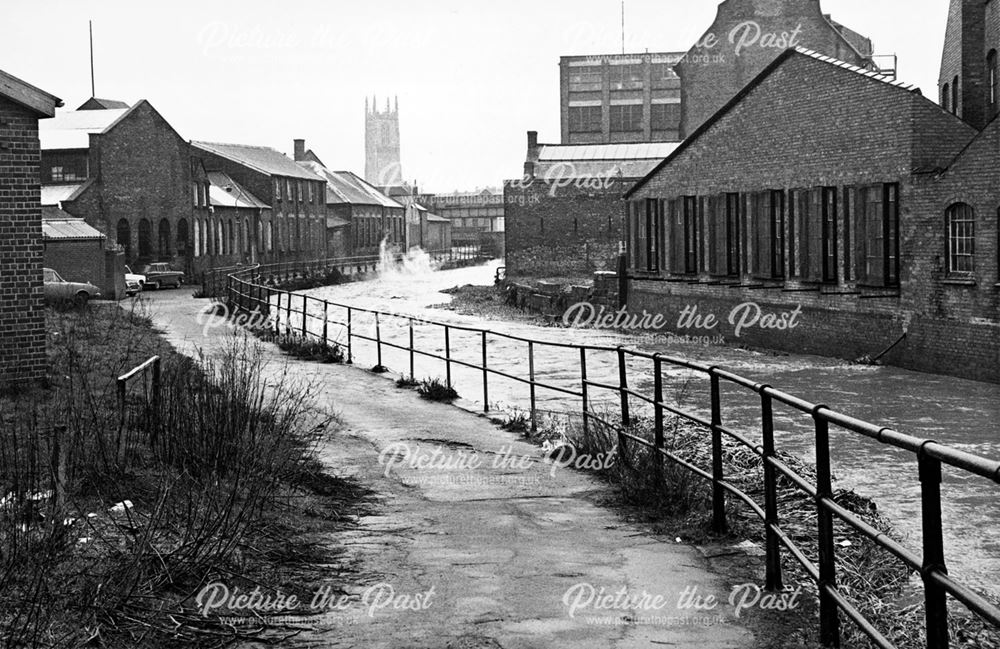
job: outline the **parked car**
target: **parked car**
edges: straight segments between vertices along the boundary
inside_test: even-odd
[[[157,289],[166,287],[179,288],[183,283],[184,278],[183,272],[172,269],[168,263],[154,263],[143,266],[140,270],[142,275],[145,276],[144,287],[151,287]]]
[[[146,284],[146,277],[143,275],[133,273],[130,267],[127,265],[124,267],[125,275],[126,295],[133,296],[141,292]]]
[[[99,288],[90,283],[68,282],[61,277],[54,269],[44,268],[44,293],[46,301],[50,303],[71,302],[79,304],[86,304],[89,299],[102,297]]]

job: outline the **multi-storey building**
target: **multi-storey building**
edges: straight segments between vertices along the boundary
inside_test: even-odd
[[[221,224],[224,239],[229,242],[231,249],[243,248],[246,261],[282,261],[322,258],[326,253],[326,181],[275,149],[252,145],[192,142],[193,154],[202,160],[210,178],[213,172],[221,172],[236,183],[233,189],[241,188],[246,192],[243,221],[234,225],[236,232],[226,235],[225,224]],[[210,243],[204,234],[200,237],[203,252]],[[213,232],[208,218],[200,226],[208,232]],[[220,230],[220,223],[216,223],[213,228],[217,237]]]

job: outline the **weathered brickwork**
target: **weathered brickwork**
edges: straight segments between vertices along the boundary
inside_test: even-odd
[[[42,378],[46,372],[46,347],[42,274],[43,252],[40,202],[38,117],[35,113],[0,96],[0,386]]]
[[[687,137],[733,97],[752,80],[787,47],[801,46],[858,66],[866,65],[873,46],[869,40],[831,21],[823,12],[819,0],[784,0],[779,3],[759,0],[729,0],[720,4],[716,20],[675,68],[682,81],[682,106],[681,137]]]
[[[64,280],[72,282],[90,282],[102,288],[102,295],[108,296],[114,294],[105,289],[112,287],[105,287],[105,258],[104,241],[96,239],[88,240],[58,240],[45,241],[44,246],[44,267],[54,269]]]
[[[183,231],[180,241],[190,240],[194,206],[189,145],[147,101],[140,101],[105,133],[91,136],[89,152],[90,180],[74,199],[61,203],[64,210],[85,220],[106,235],[109,242],[120,242],[125,249],[127,262],[134,265],[154,261],[178,262],[178,267],[183,268],[184,246],[178,240],[178,233]]]
[[[509,276],[575,274],[612,269],[621,236],[621,195],[631,181],[615,181],[609,188],[589,190],[574,186],[556,187],[542,179],[509,182],[505,185],[506,259],[507,272]]]
[[[803,310],[795,330],[753,328],[740,337],[745,344],[851,358],[878,355],[906,333],[907,339],[884,358],[901,366],[1000,382],[1000,344],[997,210],[1000,206],[1000,139],[994,126],[977,137],[977,131],[919,94],[800,53],[787,53],[732,106],[637,187],[629,199],[629,254],[636,279],[630,286],[629,307],[669,313],[694,305],[723,319],[738,304],[754,301],[766,311]],[[954,203],[968,203],[975,212],[975,273],[958,277],[948,274],[946,212]],[[723,222],[727,195],[737,197],[739,227],[731,240]],[[727,253],[731,241],[739,267],[735,273],[716,260]],[[763,215],[772,216],[781,236],[767,230]],[[695,242],[685,237],[684,222],[699,233]],[[756,265],[761,258],[768,262],[767,274]],[[644,228],[660,219],[659,231]]]

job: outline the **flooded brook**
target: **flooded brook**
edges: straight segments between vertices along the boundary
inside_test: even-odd
[[[441,290],[466,284],[491,285],[499,263],[432,273],[418,260],[402,271],[392,271],[375,280],[312,290],[304,293],[331,302],[397,314],[404,317],[379,319],[382,341],[406,347],[410,337],[408,316],[461,327],[478,328],[539,341],[615,347],[619,345],[714,365],[866,421],[994,459],[1000,458],[1000,386],[886,367],[865,366],[822,357],[749,351],[734,347],[685,343],[661,334],[623,335],[593,330],[549,327],[462,315],[446,309],[428,307],[451,301]],[[951,575],[1000,596],[1000,503],[997,486],[945,466],[943,489],[946,554]],[[910,454],[835,428],[831,430],[835,487],[852,489],[875,500],[910,547],[920,549],[920,494],[916,459]],[[667,401],[707,418],[709,414],[709,382],[705,375],[664,363],[664,394]],[[534,345],[536,380],[580,391],[580,356],[578,350]],[[760,398],[756,393],[722,381],[723,423],[760,443]],[[810,417],[775,402],[777,448],[813,461],[813,423]],[[489,368],[528,378],[528,344],[491,335],[486,338]],[[528,385],[490,374],[487,394],[491,410],[526,411],[530,402]],[[453,364],[452,381],[467,407],[483,410],[483,372]],[[482,361],[482,334],[451,330],[450,346],[453,359],[477,365]],[[586,358],[589,380],[618,385],[618,357],[614,352],[589,352]],[[537,388],[538,409],[570,414],[582,412],[581,398]],[[416,322],[412,330],[417,349],[444,356],[444,327]],[[652,363],[643,359],[628,360],[630,388],[642,394],[653,395]],[[591,410],[606,408],[610,417],[619,416],[618,393],[590,388]],[[415,355],[415,378],[446,377],[444,361]],[[409,353],[383,346],[383,362],[395,375],[409,374]],[[369,369],[377,363],[376,344],[354,339],[353,353],[355,365]],[[328,336],[345,343],[346,310],[330,307]],[[352,313],[353,333],[375,338],[375,322],[371,314]],[[322,313],[312,302],[309,329],[321,333]],[[643,415],[641,405],[633,400],[633,411]],[[292,325],[302,322],[292,314]]]

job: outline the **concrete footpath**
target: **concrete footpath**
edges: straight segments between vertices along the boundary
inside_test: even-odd
[[[706,649],[754,646],[754,635],[741,624],[728,600],[734,585],[711,573],[702,554],[689,546],[657,540],[601,504],[609,489],[588,474],[554,467],[543,459],[539,448],[463,409],[421,400],[414,391],[397,389],[392,381],[359,368],[290,361],[272,345],[264,345],[270,372],[312,384],[315,406],[338,415],[344,427],[321,444],[321,455],[332,474],[356,477],[379,495],[375,513],[362,519],[359,526],[330,539],[331,545],[347,547],[357,580],[345,588],[354,595],[345,602],[321,602],[324,613],[310,620],[306,631],[280,646],[319,647],[471,649],[476,648],[624,649],[667,646]],[[198,315],[209,302],[191,299],[187,290],[151,294],[148,307],[154,323],[182,353],[214,355],[234,334],[228,326],[204,330]],[[709,594],[719,602],[713,607],[698,607]]]

